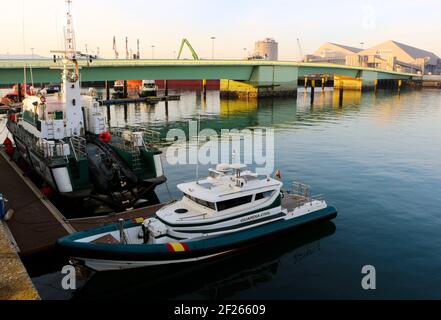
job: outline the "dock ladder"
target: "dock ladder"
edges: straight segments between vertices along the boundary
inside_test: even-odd
[[[142,171],[142,164],[141,160],[140,151],[138,148],[133,148],[132,150],[131,148],[132,164],[132,169],[135,173],[136,174],[140,174]]]

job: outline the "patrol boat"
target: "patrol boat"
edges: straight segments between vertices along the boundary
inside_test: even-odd
[[[8,117],[7,126],[13,137],[16,147],[16,155],[27,163],[28,167],[33,171],[60,196],[71,203],[101,210],[103,206],[114,211],[123,211],[149,199],[151,204],[155,204],[159,201],[154,192],[156,186],[166,181],[162,168],[159,150],[154,147],[154,133],[139,128],[135,131],[122,129],[109,130],[104,113],[97,100],[92,96],[81,95],[79,60],[84,57],[91,59],[75,50],[75,37],[70,9],[71,0],[67,0],[68,5],[67,24],[65,31],[65,51],[57,52],[63,54],[62,64],[61,93],[53,95],[28,96],[23,102],[22,112],[11,111]]]
[[[161,265],[196,262],[228,254],[259,242],[266,237],[293,228],[314,222],[334,219],[337,214],[336,209],[328,205],[323,198],[311,196],[309,187],[303,184],[295,183],[289,192],[282,191],[283,183],[277,179],[270,177],[260,177],[239,164],[225,164],[209,170],[209,175],[206,179],[178,185],[179,190],[183,192],[182,200],[170,204],[160,209],[153,218],[141,218],[130,221],[126,221],[79,233],[61,239],[57,242],[74,261],[97,271],[118,270]]]

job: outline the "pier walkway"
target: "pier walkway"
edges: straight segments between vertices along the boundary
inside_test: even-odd
[[[10,229],[17,248],[21,255],[31,255],[47,249],[54,246],[54,240],[69,234],[74,230],[62,219],[64,219],[58,211],[43,195],[34,185],[8,157],[2,150],[0,153],[0,191],[7,200],[7,208],[13,210],[12,218],[6,222],[7,229]]]
[[[26,270],[13,246],[10,241],[7,231],[2,222],[0,220],[0,300],[39,300],[40,298],[28,275]]]
[[[107,216],[78,219],[66,219],[62,214],[41,192],[33,183],[1,149],[0,152],[0,191],[7,200],[7,209],[13,209],[13,217],[4,223],[4,227],[8,233],[14,245],[16,250],[22,257],[35,255],[55,248],[56,241],[60,238],[76,232],[116,222],[120,219],[129,220],[142,217],[144,218],[152,216],[165,204],[160,204],[145,208],[137,209]]]

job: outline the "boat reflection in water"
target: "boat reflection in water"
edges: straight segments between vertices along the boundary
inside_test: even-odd
[[[299,264],[312,255],[318,254],[322,240],[333,235],[336,231],[336,225],[330,221],[316,225],[309,226],[283,233],[248,250],[242,251],[235,255],[203,263],[175,266],[165,266],[154,268],[113,272],[106,272],[93,274],[83,287],[74,294],[74,299],[100,299],[119,298],[128,299],[144,297],[152,299],[171,299],[175,298],[200,299],[223,299],[232,297],[237,293],[270,282],[277,276],[282,259],[288,259],[291,263]]]

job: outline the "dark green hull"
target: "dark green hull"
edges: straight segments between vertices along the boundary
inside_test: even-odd
[[[118,230],[118,226],[112,225],[79,233],[63,238],[58,241],[58,245],[70,256],[78,258],[80,261],[89,259],[115,262],[117,265],[119,260],[122,263],[129,261],[139,262],[140,266],[145,260],[146,266],[153,265],[192,261],[226,254],[235,251],[243,249],[261,242],[266,238],[273,236],[279,233],[304,226],[310,224],[334,219],[337,215],[337,210],[330,206],[326,208],[316,212],[288,220],[280,220],[242,231],[211,237],[201,240],[181,241],[180,245],[184,247],[186,251],[176,252],[172,251],[169,244],[156,244],[152,245],[134,244],[105,244],[81,243],[75,241],[99,234]],[[126,225],[127,229],[141,225],[129,221]]]

